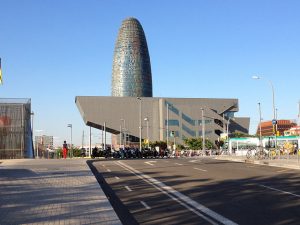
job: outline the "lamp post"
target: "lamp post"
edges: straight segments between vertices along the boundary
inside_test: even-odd
[[[169,103],[167,103],[167,134],[166,138],[167,142],[167,150],[169,146]]]
[[[148,149],[149,149],[149,120],[147,116],[145,119],[144,117],[144,121],[146,121],[147,133],[147,143],[148,141],[147,145]]]
[[[72,124],[69,124],[66,126],[71,128],[71,143],[70,144],[71,146],[70,149],[71,147],[70,151],[71,149],[70,155],[71,159],[73,157],[73,153],[72,142]]]
[[[125,149],[126,143],[126,123],[125,119],[121,119],[119,120],[123,121],[123,130],[122,128],[123,132],[123,137],[124,135],[123,141],[124,147]]]
[[[202,115],[201,119],[202,123],[202,150],[204,156],[205,154],[205,130],[204,115],[204,110],[205,109],[201,108]]]
[[[142,99],[139,97],[136,98],[139,100],[139,146],[141,152],[142,150]]]
[[[30,115],[31,115],[32,120],[30,121],[32,122],[31,127],[31,136],[32,142],[34,140],[33,135],[34,128],[33,130],[34,126],[33,128],[34,122],[34,112],[32,111]],[[32,145],[33,147],[33,155],[34,153],[34,144]]]
[[[268,80],[269,83],[271,87],[272,91],[272,100],[273,116],[273,120],[277,120],[276,116],[275,105],[275,93],[273,83],[272,84],[271,80]],[[276,136],[275,123],[273,126],[273,135]],[[252,76],[252,79],[261,79],[261,77],[257,76]]]
[[[262,120],[261,113],[261,103],[258,103],[259,111],[259,144],[261,148],[262,146],[262,135],[261,124]]]

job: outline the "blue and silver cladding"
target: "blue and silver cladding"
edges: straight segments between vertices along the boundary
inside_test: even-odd
[[[152,97],[152,79],[150,59],[145,35],[142,27],[138,20],[134,18],[128,18],[123,21],[121,26],[115,46],[113,63],[112,80],[112,96],[129,97]]]

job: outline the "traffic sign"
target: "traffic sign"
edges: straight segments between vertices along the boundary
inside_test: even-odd
[[[273,125],[276,125],[277,124],[277,120],[275,119],[273,119],[272,122]]]

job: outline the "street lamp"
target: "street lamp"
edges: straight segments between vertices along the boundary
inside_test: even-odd
[[[276,116],[275,105],[275,96],[273,82],[272,84],[271,80],[268,80],[269,83],[271,87],[272,91],[272,99],[273,115],[273,120],[276,120]],[[261,79],[261,77],[257,76],[252,76],[252,79]],[[276,135],[276,132],[274,128],[273,129],[273,135]]]
[[[205,129],[204,114],[204,110],[205,109],[201,108],[202,115],[201,119],[202,123],[202,150],[204,156],[205,154]]]
[[[32,120],[30,121],[32,122],[31,129],[31,135],[32,143],[34,139],[33,134],[34,129],[33,131],[34,126],[33,128],[34,122],[34,112],[32,111],[30,115],[31,115]],[[34,143],[33,145],[33,155],[34,153]]]
[[[70,151],[71,150],[70,154],[71,158],[73,157],[72,144],[72,124],[69,124],[66,126],[71,128],[71,146],[70,149],[71,147]]]
[[[167,103],[167,134],[166,138],[167,142],[167,150],[169,147],[169,103]]]
[[[262,146],[262,135],[261,124],[262,120],[261,111],[261,103],[258,103],[259,111],[259,144],[261,148]]]
[[[145,119],[144,117],[144,121],[146,121],[147,131],[147,136],[148,148],[149,150],[149,120],[147,116]]]
[[[142,99],[139,97],[136,98],[139,100],[139,146],[141,152],[142,150]]]
[[[124,139],[123,137],[124,149],[126,145],[126,123],[125,119],[121,119],[119,120],[123,121],[123,129],[122,128],[121,131],[123,130],[123,133]]]

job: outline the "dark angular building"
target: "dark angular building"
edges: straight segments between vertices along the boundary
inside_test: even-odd
[[[150,59],[145,35],[142,27],[140,23],[137,19],[131,17],[126,19],[122,23],[115,46],[113,63],[112,80],[112,96],[125,97],[152,97],[152,79]]]

